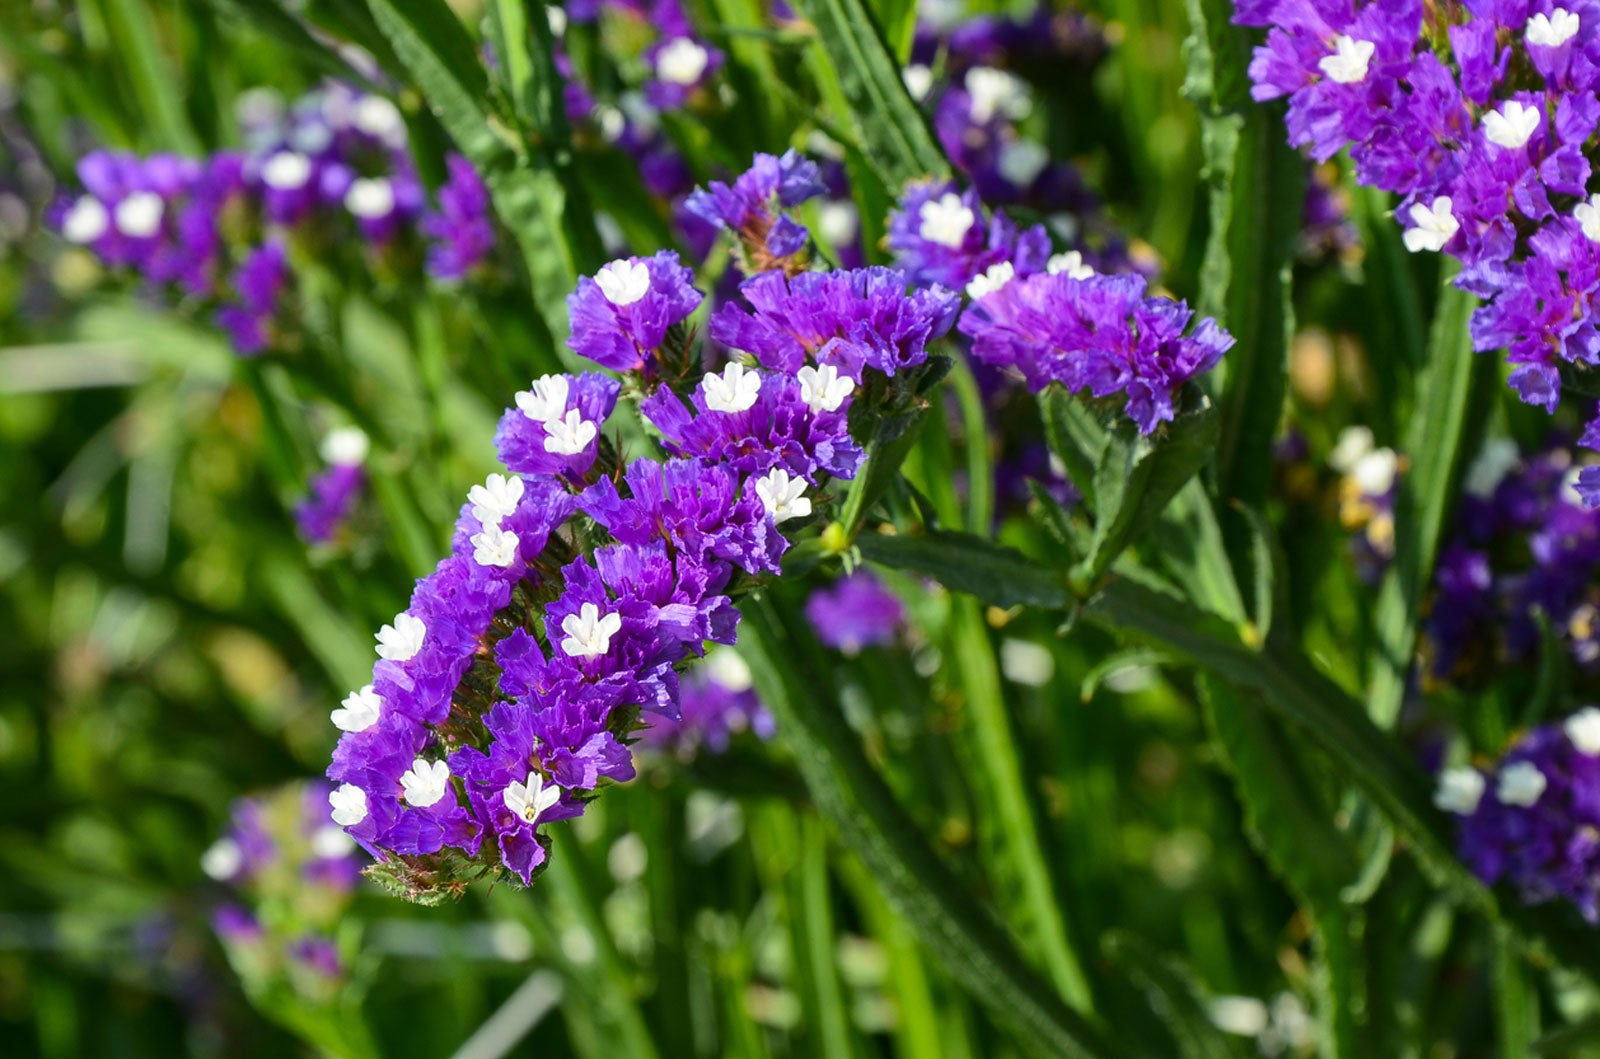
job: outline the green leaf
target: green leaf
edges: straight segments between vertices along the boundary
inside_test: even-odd
[[[1193,602],[1204,608],[1240,625],[1249,620],[1234,572],[1229,562],[1222,532],[1209,496],[1199,478],[1194,476],[1185,484],[1153,527],[1154,552]],[[1269,567],[1265,581],[1271,584]]]
[[[800,0],[799,7],[815,28],[825,60],[823,74],[848,107],[848,113],[837,115],[853,129],[855,143],[875,165],[892,190],[919,178],[949,179],[952,171],[921,110],[905,88],[898,65],[885,42],[884,33],[862,0]],[[830,86],[823,85],[825,96]]]
[[[1102,944],[1108,959],[1123,969],[1147,996],[1151,1009],[1165,1025],[1177,1045],[1177,1055],[1183,1059],[1237,1059],[1244,1054],[1239,1045],[1213,1023],[1209,1014],[1207,993],[1190,969],[1174,956],[1156,953],[1140,938],[1130,933],[1118,931],[1107,935]]]
[[[167,56],[161,50],[152,9],[139,0],[104,0],[108,28],[115,40],[114,51],[131,82],[132,94],[162,148],[190,155],[200,154],[200,144],[186,116],[183,105],[183,86]]]
[[[369,84],[367,78],[347,62],[338,52],[315,36],[300,19],[289,13],[279,0],[206,0],[221,15],[243,22],[289,49],[315,69],[323,73],[365,85]]]
[[[1525,1056],[1540,1037],[1540,1009],[1537,985],[1525,956],[1503,930],[1498,932],[1493,946],[1492,973],[1498,1054],[1504,1056]]]
[[[1107,441],[1105,431],[1087,405],[1059,386],[1050,386],[1039,396],[1048,446],[1062,462],[1069,478],[1083,497],[1086,508],[1091,511],[1096,510],[1095,467],[1101,462]]]
[[[986,603],[1001,607],[1024,605],[1063,609],[1070,599],[1060,576],[1017,551],[974,535],[952,531],[934,530],[917,535],[863,534],[854,542],[865,559],[893,568],[924,574],[953,590],[970,593]]]

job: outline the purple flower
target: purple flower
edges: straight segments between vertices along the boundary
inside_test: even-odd
[[[762,740],[769,740],[775,732],[775,720],[751,687],[748,670],[737,656],[727,651],[714,651],[705,663],[689,671],[680,681],[680,717],[676,722],[655,716],[639,735],[644,745],[660,750],[669,750],[685,760],[703,749],[712,754],[720,754],[726,751],[734,735],[747,730]]]
[[[644,85],[645,97],[652,105],[665,110],[682,108],[701,86],[708,82],[723,65],[725,57],[721,51],[688,35],[686,19],[681,33],[665,35],[645,51],[644,58],[654,75]],[[672,27],[664,26],[669,34]]]
[[[804,248],[809,238],[808,230],[781,211],[783,207],[790,207],[827,192],[817,165],[792,148],[781,157],[757,153],[750,168],[731,184],[715,182],[690,194],[685,205],[689,212],[720,228],[736,234],[746,254],[747,272],[760,272],[785,267],[787,260]]]
[[[662,251],[649,258],[632,258],[610,262],[594,278],[580,277],[576,291],[567,300],[572,330],[567,343],[574,352],[615,371],[642,371],[653,365],[672,327],[683,322],[699,306],[703,296],[693,285],[693,273],[681,265],[675,252]]]
[[[295,507],[294,513],[301,537],[311,544],[324,544],[332,541],[338,530],[350,517],[365,488],[366,476],[363,464],[370,446],[366,435],[356,428],[332,432],[324,442],[323,454],[330,466],[310,481],[310,495]]]
[[[426,215],[421,222],[421,230],[431,241],[428,256],[428,268],[433,275],[442,279],[461,279],[489,257],[494,247],[495,232],[490,210],[489,192],[470,162],[460,154],[452,153],[446,157],[449,176],[437,193],[438,211]]]
[[[933,182],[912,184],[889,219],[888,244],[897,266],[905,272],[909,282],[918,287],[937,285],[958,290],[1000,263],[1010,262],[1018,275],[1028,275],[1044,271],[1052,250],[1048,234],[1038,225],[1021,232],[1003,212],[997,212],[986,222],[976,188],[958,193],[954,184]]]
[[[235,300],[222,306],[217,312],[217,322],[229,335],[237,352],[249,356],[269,350],[273,341],[273,324],[279,312],[280,297],[289,279],[286,251],[282,244],[274,240],[263,244],[245,257],[234,277]]]
[[[597,372],[577,375],[548,375],[534,381],[530,390],[516,394],[516,407],[505,412],[495,434],[495,447],[504,465],[520,475],[562,475],[577,479],[590,469],[598,455],[601,429],[614,408],[621,388],[619,382]]]
[[[876,576],[865,570],[860,570],[828,587],[814,590],[805,603],[805,613],[820,641],[827,646],[852,657],[868,646],[884,646],[894,642],[905,622],[904,608],[897,597],[886,589]]]

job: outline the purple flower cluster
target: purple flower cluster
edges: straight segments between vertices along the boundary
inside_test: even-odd
[[[973,300],[957,327],[972,340],[972,355],[982,362],[1016,371],[1035,392],[1057,382],[1071,393],[1087,389],[1096,399],[1122,395],[1126,414],[1147,435],[1176,415],[1175,400],[1183,384],[1211,369],[1233,343],[1233,338],[1207,317],[1185,335],[1192,313],[1184,302],[1147,295],[1144,279],[1136,276],[1075,276],[1067,270],[1014,278],[1002,265],[969,284]]]
[[[769,740],[775,732],[774,718],[752,688],[750,675],[744,663],[732,651],[718,650],[710,653],[705,664],[685,674],[680,683],[680,716],[676,721],[653,715],[648,726],[640,732],[640,740],[646,746],[688,760],[702,751],[712,754],[724,754],[737,734],[747,731],[762,740]]]
[[[1015,274],[1024,276],[1045,271],[1053,249],[1048,232],[1039,224],[1022,231],[1000,210],[985,222],[983,207],[975,187],[960,193],[953,183],[927,182],[911,185],[890,217],[887,241],[897,266],[906,271],[916,285],[937,284],[959,290],[993,270],[1009,265]]]
[[[248,151],[223,151],[203,159],[93,151],[78,162],[82,194],[58,204],[52,219],[65,239],[90,249],[105,265],[134,274],[175,301],[193,298],[214,308],[217,323],[242,355],[254,355],[291,344],[290,262],[297,249],[323,256],[350,242],[364,246],[372,262],[393,269],[415,259],[415,245],[427,244],[428,269],[441,278],[462,278],[487,258],[494,241],[487,191],[465,159],[449,157],[450,178],[440,191],[439,211],[431,212],[407,151],[406,128],[397,107],[386,99],[334,84],[299,100],[288,113],[253,114],[247,123]]]
[[[818,165],[791,148],[782,157],[757,153],[751,167],[731,184],[715,182],[690,194],[685,203],[686,211],[719,229],[735,233],[742,251],[743,270],[747,275],[777,269],[792,273],[803,270],[806,262],[801,254],[809,239],[809,230],[781,210],[790,207],[827,192]]]
[[[1569,900],[1590,923],[1600,922],[1600,708],[1590,706],[1560,722],[1532,729],[1487,772],[1469,766],[1442,771],[1435,800],[1440,808],[1460,816],[1458,847],[1462,860],[1488,885],[1508,879],[1530,905],[1560,899]]]
[[[367,436],[357,428],[345,428],[330,433],[323,443],[322,454],[328,467],[311,479],[308,496],[295,506],[294,514],[301,537],[310,544],[326,544],[332,542],[339,530],[351,517],[366,487],[367,479],[364,465],[370,446]]]
[[[1257,100],[1287,97],[1289,141],[1321,161],[1348,147],[1358,181],[1402,196],[1398,211],[1409,251],[1447,252],[1462,264],[1454,283],[1483,300],[1470,325],[1474,346],[1481,351],[1506,348],[1511,384],[1523,401],[1554,411],[1563,391],[1563,374],[1585,376],[1600,362],[1595,299],[1600,290],[1600,200],[1588,195],[1591,163],[1585,152],[1600,124],[1600,6],[1587,2],[1558,5],[1542,0],[1475,0],[1463,6],[1437,7],[1418,1],[1355,4],[1330,0],[1239,0],[1235,21],[1272,27],[1249,67]],[[1576,486],[1588,504],[1600,504],[1600,467],[1582,474]],[[1600,449],[1599,418],[1591,423],[1580,443]]]
[[[806,601],[805,615],[822,643],[849,656],[857,656],[865,647],[890,645],[895,642],[906,622],[904,608],[899,599],[874,575],[863,568],[825,588],[815,589]]]

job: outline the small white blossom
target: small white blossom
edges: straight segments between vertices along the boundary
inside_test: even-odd
[[[201,855],[200,866],[203,872],[212,879],[219,881],[226,881],[233,878],[243,866],[243,852],[237,841],[231,838],[225,837],[216,841]]]
[[[1564,472],[1558,494],[1560,500],[1573,507],[1580,508],[1585,508],[1582,494],[1578,488],[1579,479],[1584,468],[1580,465],[1575,465],[1570,467]]]
[[[555,805],[561,796],[561,789],[554,783],[546,784],[545,777],[537,771],[530,771],[524,784],[513,781],[504,789],[503,798],[507,809],[530,824],[536,824],[543,813]]]
[[[803,495],[808,483],[802,478],[792,478],[787,471],[781,468],[775,468],[756,481],[755,489],[764,506],[767,513],[773,517],[775,523],[781,523],[791,518],[808,516],[812,509],[811,501]]]
[[[1095,270],[1084,262],[1082,255],[1079,251],[1074,250],[1054,255],[1047,260],[1046,271],[1050,274],[1066,274],[1070,279],[1083,280],[1096,275]]]
[[[984,124],[998,114],[1016,121],[1025,118],[1031,110],[1031,101],[1027,84],[1012,74],[995,68],[979,66],[968,70],[963,83],[970,98],[970,119],[975,124]]]
[[[1034,140],[1018,139],[1006,143],[999,152],[996,164],[1000,175],[1010,184],[1022,188],[1030,187],[1049,162],[1049,150]]]
[[[393,102],[383,96],[367,95],[358,100],[351,115],[352,124],[360,131],[388,145],[397,147],[404,143],[406,137],[403,117]]]
[[[984,273],[974,278],[967,284],[966,291],[969,297],[976,301],[1002,288],[1014,278],[1015,272],[1013,264],[1008,261],[1002,261],[990,266]]]
[[[263,163],[260,170],[261,181],[268,187],[276,190],[287,191],[297,190],[305,186],[311,175],[311,161],[307,156],[298,152],[285,150],[276,152]]]
[[[1375,447],[1375,438],[1370,428],[1358,425],[1346,428],[1341,432],[1334,448],[1328,456],[1328,463],[1330,467],[1341,474],[1351,474],[1361,459],[1373,451]]]
[[[1463,490],[1470,495],[1485,498],[1492,496],[1500,484],[1520,460],[1520,451],[1515,441],[1505,438],[1494,438],[1485,442],[1480,452],[1468,469],[1464,478]]]
[[[1438,785],[1433,799],[1435,806],[1443,811],[1459,815],[1469,815],[1475,811],[1485,789],[1485,780],[1483,774],[1474,768],[1463,767],[1446,769],[1438,776]]]
[[[497,525],[485,527],[483,531],[470,537],[470,543],[474,546],[473,559],[479,566],[509,568],[515,563],[521,543],[516,534]]]
[[[337,728],[346,732],[360,732],[372,727],[380,718],[382,702],[371,683],[348,695],[343,701],[341,707],[331,712],[330,719]]]
[[[953,249],[961,247],[969,231],[976,222],[976,216],[971,208],[964,204],[960,196],[953,192],[947,192],[938,199],[923,203],[919,210],[919,234],[921,238]]]
[[[753,407],[759,397],[762,381],[760,374],[749,370],[737,362],[729,362],[721,374],[708,373],[703,377],[702,386],[706,408],[711,411],[737,413]]]
[[[353,427],[346,427],[331,431],[324,439],[320,447],[320,454],[327,463],[340,466],[358,466],[364,462],[370,450],[370,440],[363,430]]]
[[[1538,801],[1546,788],[1548,782],[1546,777],[1533,762],[1521,761],[1508,766],[1501,772],[1496,789],[1497,799],[1503,804],[1521,807],[1530,807]]]
[[[450,774],[447,763],[443,760],[431,762],[418,756],[414,761],[412,767],[399,778],[404,791],[403,797],[408,804],[417,808],[426,808],[439,802],[449,788]]]
[[[817,208],[818,220],[818,231],[822,239],[833,247],[842,247],[854,241],[859,231],[859,213],[854,203],[846,200],[829,200],[821,203]]]
[[[1334,39],[1335,53],[1324,57],[1318,63],[1319,69],[1331,80],[1341,84],[1353,84],[1362,82],[1366,78],[1370,61],[1375,51],[1375,43],[1354,38],[1341,34]]]
[[[838,410],[855,388],[855,381],[846,376],[841,376],[833,364],[824,364],[818,367],[804,366],[797,373],[802,398],[813,412],[833,412]]]
[[[486,482],[469,490],[468,500],[471,505],[471,513],[485,529],[498,526],[501,519],[516,512],[525,491],[524,481],[517,475],[504,476],[496,473],[488,476]]]
[[[383,625],[377,634],[377,653],[383,659],[399,662],[408,661],[420,651],[426,635],[426,626],[422,620],[406,612],[396,615],[393,625]]]
[[[749,689],[752,685],[753,679],[748,665],[735,649],[723,647],[711,651],[707,654],[704,664],[705,671],[713,680],[730,690],[737,692]]]
[[[627,127],[627,118],[619,108],[608,103],[600,102],[595,105],[591,112],[591,116],[600,131],[602,138],[609,143],[615,143],[620,140]],[[546,10],[557,10],[551,7]]]
[[[657,76],[664,82],[686,86],[698,83],[709,64],[710,56],[706,49],[690,38],[680,37],[665,45],[656,55],[655,64]]]
[[[332,826],[321,826],[313,833],[311,841],[312,852],[316,858],[326,860],[335,859],[349,855],[355,850],[355,844],[348,834],[340,828]]]
[[[1559,47],[1576,36],[1580,28],[1580,19],[1577,14],[1562,8],[1556,8],[1547,16],[1541,13],[1533,15],[1525,25],[1525,39],[1527,44],[1549,47]]]
[[[1526,145],[1543,121],[1542,115],[1537,105],[1525,106],[1514,99],[1505,103],[1499,111],[1489,111],[1483,115],[1483,127],[1486,138],[1492,143],[1508,149],[1518,149]]]
[[[921,102],[925,100],[933,84],[933,72],[929,66],[922,64],[912,64],[905,67],[902,71],[902,80],[908,92],[914,100]]]
[[[611,262],[600,269],[595,276],[595,280],[605,298],[612,304],[621,307],[639,302],[650,290],[650,274],[645,262],[620,259]]]
[[[356,217],[368,220],[376,220],[388,216],[395,206],[393,186],[387,178],[357,178],[350,186],[345,195],[344,204],[347,210]]]
[[[540,377],[532,382],[530,390],[518,392],[514,397],[518,407],[529,420],[545,423],[562,418],[567,408],[569,397],[569,376],[562,374],[553,374]]]
[[[159,232],[165,212],[165,202],[157,193],[146,191],[140,191],[131,194],[116,205],[114,212],[114,220],[117,230],[130,238],[148,238]]]
[[[346,783],[329,793],[328,798],[333,822],[343,827],[350,827],[360,824],[368,815],[366,792],[354,784]]]
[[[104,235],[109,225],[110,217],[105,205],[97,198],[91,195],[86,195],[75,201],[62,218],[62,234],[68,241],[78,244],[92,243]]]
[[[1410,208],[1409,214],[1414,226],[1404,231],[1403,240],[1406,247],[1412,253],[1424,250],[1436,252],[1442,250],[1459,229],[1459,223],[1451,212],[1453,204],[1450,196],[1437,196],[1430,206],[1415,202]]]
[[[569,614],[562,620],[561,629],[566,635],[561,644],[563,651],[571,657],[592,658],[605,655],[609,650],[611,638],[621,630],[622,620],[620,614],[608,613],[602,616],[597,605],[591,602],[584,602],[577,614]]]
[[[1362,495],[1373,497],[1384,496],[1393,488],[1398,469],[1398,457],[1394,450],[1387,448],[1377,448],[1358,459],[1350,474]]]
[[[1600,242],[1600,194],[1595,194],[1590,196],[1588,200],[1580,203],[1574,208],[1573,216],[1579,223],[1586,238],[1593,242]]]
[[[550,420],[544,424],[547,434],[544,444],[545,451],[552,454],[568,456],[582,453],[598,434],[598,428],[594,423],[583,419],[579,409],[570,409],[563,418]]]
[[[1564,724],[1564,731],[1568,738],[1579,752],[1592,756],[1600,755],[1600,708],[1590,706],[1582,709],[1568,718]]]
[[[547,24],[552,36],[559,37],[563,35],[568,25],[568,19],[564,9],[554,5],[547,5],[545,9]]]

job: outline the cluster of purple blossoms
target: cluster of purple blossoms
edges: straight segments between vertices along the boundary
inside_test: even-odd
[[[292,346],[291,262],[299,250],[320,256],[352,241],[365,247],[372,264],[392,271],[414,267],[425,245],[429,271],[443,279],[466,276],[489,256],[494,240],[487,190],[463,158],[449,158],[449,179],[439,191],[439,212],[432,212],[409,157],[404,120],[392,101],[335,84],[304,97],[286,112],[257,98],[246,116],[247,151],[222,151],[203,159],[93,151],[78,162],[82,194],[56,205],[53,221],[65,240],[89,248],[105,265],[140,276],[146,285],[177,301],[193,299],[214,309],[216,322],[243,356]]]
[[[365,463],[371,444],[366,434],[357,428],[343,428],[330,432],[323,442],[320,452],[328,467],[310,480],[308,495],[293,510],[300,536],[309,544],[326,544],[333,541],[341,527],[348,522],[365,490],[367,482]]]
[[[1471,767],[1445,769],[1440,775],[1435,804],[1460,818],[1458,848],[1462,860],[1488,885],[1507,878],[1530,905],[1558,899],[1569,900],[1590,923],[1600,922],[1600,708],[1589,706],[1556,724],[1546,724],[1530,731],[1487,772]]]
[[[860,569],[830,586],[813,591],[804,605],[806,617],[823,644],[848,656],[858,655],[864,648],[894,644],[906,623],[905,609],[899,599],[871,572]]]
[[[504,470],[471,490],[457,523],[451,554],[415,588],[408,608],[380,630],[373,679],[331,715],[342,735],[330,768],[332,817],[380,860],[373,873],[414,899],[457,894],[473,876],[504,871],[528,883],[546,862],[545,824],[580,815],[598,787],[635,774],[628,742],[646,714],[675,720],[681,713],[678,668],[703,654],[706,643],[732,644],[739,618],[732,599],[746,579],[775,574],[787,545],[780,524],[809,517],[827,479],[854,476],[862,455],[847,426],[851,403],[873,370],[885,375],[914,366],[954,319],[955,295],[908,291],[898,273],[764,274],[750,284],[778,282],[758,320],[732,302],[721,307],[710,330],[759,324],[762,340],[740,346],[753,356],[695,376],[683,322],[702,298],[672,253],[613,261],[581,283],[572,300],[570,347],[628,374],[627,389],[663,438],[668,459],[641,457],[625,467],[603,430],[624,386],[600,373],[544,376],[520,394],[501,420],[494,439]]]
[[[763,741],[771,739],[775,732],[775,720],[753,689],[748,668],[733,650],[715,650],[709,653],[705,663],[684,675],[679,684],[679,718],[674,720],[659,716],[651,717],[649,726],[640,732],[640,743],[654,750],[671,753],[681,760],[689,760],[703,751],[714,755],[726,752],[735,736],[746,731]]]
[[[1327,0],[1239,0],[1236,22],[1272,27],[1249,68],[1257,100],[1287,97],[1289,141],[1323,161],[1348,147],[1358,181],[1402,196],[1398,211],[1409,251],[1446,252],[1461,262],[1455,285],[1483,300],[1470,325],[1477,350],[1507,349],[1511,384],[1524,402],[1555,410],[1566,382],[1585,379],[1600,361],[1595,299],[1600,290],[1600,200],[1587,191],[1592,165],[1585,151],[1600,124],[1600,5],[1529,0],[1474,0],[1462,6],[1427,6],[1419,0],[1357,4]],[[1587,504],[1600,504],[1599,467],[1583,472],[1576,485]],[[1600,449],[1600,423],[1593,420],[1579,443]]]
[[[720,230],[731,232],[737,237],[745,274],[780,269],[793,274],[804,270],[807,262],[802,252],[811,238],[808,229],[782,211],[827,192],[818,165],[791,148],[782,157],[757,153],[752,167],[730,184],[715,182],[690,194],[685,203],[685,210]]]
[[[1435,571],[1432,600],[1424,624],[1425,679],[1476,686],[1505,668],[1536,658],[1546,634],[1540,623],[1564,646],[1585,677],[1600,674],[1600,589],[1595,586],[1600,569],[1600,512],[1586,508],[1576,487],[1581,471],[1569,446],[1558,442],[1524,454],[1512,440],[1489,441],[1468,471],[1455,529],[1442,551]]]

